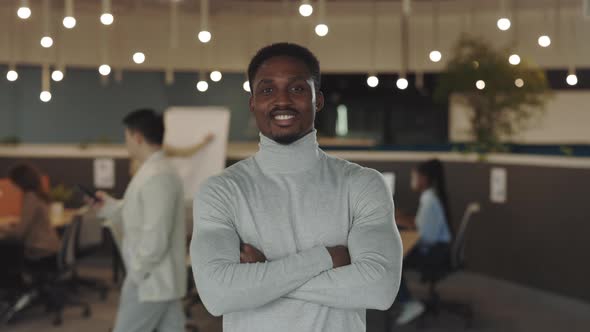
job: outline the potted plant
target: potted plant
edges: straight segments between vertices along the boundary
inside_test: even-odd
[[[48,195],[51,202],[50,209],[50,215],[54,218],[58,218],[62,216],[64,211],[64,207],[65,203],[69,202],[73,195],[73,190],[69,188],[62,184],[52,187],[49,191]]]
[[[495,50],[481,38],[476,38],[466,35],[461,37],[454,49],[445,71],[440,78],[434,94],[436,101],[447,103],[452,98],[461,103],[468,106],[470,113],[471,134],[475,142],[468,146],[468,150],[483,154],[490,152],[506,151],[506,146],[502,142],[511,137],[524,127],[533,116],[541,113],[547,100],[550,95],[550,91],[544,71],[524,59],[517,65],[512,65],[508,61],[511,52]]]

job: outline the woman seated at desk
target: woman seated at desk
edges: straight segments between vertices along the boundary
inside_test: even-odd
[[[452,238],[451,229],[449,222],[450,218],[446,188],[442,163],[438,159],[433,159],[420,164],[412,170],[411,179],[412,190],[420,193],[419,207],[415,218],[400,216],[396,217],[397,223],[403,227],[417,228],[419,240],[415,248],[404,257],[403,268],[415,268],[419,270],[431,260],[433,256],[440,257],[444,255],[433,255],[433,250],[443,250],[448,253],[448,248]],[[402,276],[400,289],[396,300],[402,305],[402,310],[396,321],[399,326],[408,323],[422,314],[426,308],[423,303],[413,298],[408,288],[406,279]]]
[[[23,191],[23,195],[21,213],[20,217],[8,223],[0,224],[0,239],[4,240],[8,239],[21,242],[24,247],[24,256],[25,264],[33,269],[38,270],[46,269],[53,270],[56,268],[56,255],[60,246],[60,241],[56,230],[52,227],[49,216],[49,200],[47,194],[42,188],[41,175],[36,169],[29,165],[25,164],[19,164],[12,168],[9,173],[10,180]]]

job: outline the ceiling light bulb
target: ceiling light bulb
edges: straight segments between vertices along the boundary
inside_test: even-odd
[[[198,35],[198,39],[203,43],[207,43],[211,40],[212,36],[210,32],[203,30],[205,31],[200,31]]]
[[[378,76],[372,75],[367,78],[367,84],[368,86],[373,88],[377,86],[378,86],[379,82]]]
[[[101,23],[104,25],[111,25],[114,21],[114,16],[110,13],[103,13],[100,18]]]
[[[249,82],[247,79],[243,84],[243,89],[247,92],[251,92]]]
[[[14,70],[9,70],[6,75],[7,80],[13,82],[17,80],[18,78],[18,73]]]
[[[429,57],[432,62],[438,62],[442,59],[442,55],[440,51],[436,50],[434,50],[430,52]]]
[[[30,18],[31,14],[31,9],[28,7],[20,7],[17,11],[17,13],[18,17],[22,19],[26,19]]]
[[[551,39],[550,37],[546,35],[543,35],[538,38],[538,42],[539,46],[543,47],[547,47],[551,45]]]
[[[44,36],[41,40],[40,42],[41,46],[45,48],[49,48],[52,47],[53,43],[53,39],[52,38],[48,36]]]
[[[397,80],[396,85],[400,90],[405,90],[408,86],[409,85],[407,79],[403,77],[402,77]]]
[[[133,60],[136,64],[140,64],[144,63],[146,58],[144,53],[141,52],[137,52],[133,54]]]
[[[52,96],[50,92],[48,91],[42,91],[40,94],[40,100],[43,102],[49,102],[51,100]]]
[[[196,86],[199,92],[204,92],[208,90],[208,83],[205,81],[202,80],[198,82]]]
[[[482,90],[484,89],[486,85],[484,81],[482,80],[478,80],[475,85],[477,89]]]
[[[511,28],[511,21],[507,18],[503,17],[497,20],[497,26],[500,30],[505,31]]]
[[[520,64],[521,60],[520,56],[516,54],[511,54],[509,58],[509,63],[512,65],[516,65]]]
[[[517,78],[514,83],[516,87],[520,88],[524,86],[524,80],[520,78]]]
[[[571,86],[573,86],[577,84],[578,83],[578,79],[576,75],[577,74],[569,74],[566,79],[567,84]]]
[[[210,74],[210,79],[214,82],[219,82],[222,78],[222,73],[219,71],[212,71]]]
[[[110,74],[111,72],[111,68],[108,64],[104,64],[100,66],[98,70],[101,75],[106,76]]]
[[[300,5],[299,10],[300,15],[307,17],[311,16],[313,12],[313,8],[310,3],[305,3]]]
[[[323,37],[327,35],[329,31],[329,29],[327,25],[325,24],[317,24],[315,28],[315,32],[318,36]]]
[[[52,73],[51,77],[53,81],[58,82],[62,81],[64,77],[64,73],[60,70],[54,70]]]
[[[68,16],[63,19],[63,26],[68,29],[71,29],[75,27],[76,25],[76,20],[75,18],[71,16]]]

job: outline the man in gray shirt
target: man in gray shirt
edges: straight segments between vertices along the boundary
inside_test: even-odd
[[[329,156],[319,149],[314,128],[315,113],[323,108],[324,98],[320,90],[320,73],[318,60],[308,49],[294,44],[282,43],[264,47],[253,58],[247,71],[252,94],[249,105],[260,131],[260,149],[255,155],[228,168],[220,175],[210,178],[203,184],[194,201],[194,234],[190,248],[196,284],[204,305],[212,315],[224,315],[223,326],[226,332],[326,331],[341,332],[366,331],[365,309],[387,310],[394,300],[400,281],[402,249],[399,233],[393,227],[393,206],[392,195],[382,177],[377,171]]]

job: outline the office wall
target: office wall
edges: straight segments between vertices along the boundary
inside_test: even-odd
[[[210,83],[210,87],[206,94],[197,92],[195,85],[199,76],[195,73],[177,73],[175,84],[171,86],[165,86],[162,73],[152,72],[124,72],[121,83],[111,82],[107,85],[102,85],[96,70],[67,70],[63,82],[52,82],[52,100],[48,103],[41,102],[39,98],[41,76],[39,68],[29,67],[19,71],[20,77],[15,83],[0,79],[0,139],[12,136],[18,136],[22,142],[37,143],[80,143],[92,141],[123,142],[123,136],[121,120],[128,111],[143,107],[150,107],[161,111],[170,106],[218,105],[228,107],[231,111],[230,140],[243,140],[257,133],[248,132],[249,113],[247,108],[248,95],[242,88],[244,76],[240,74],[226,74],[220,83]]]
[[[530,121],[523,130],[509,140],[516,143],[529,144],[590,144],[590,131],[587,124],[590,123],[590,112],[587,111],[590,104],[590,92],[586,91],[555,91],[552,97],[547,101],[545,111],[541,112]],[[455,98],[451,98],[449,109],[449,138],[451,142],[461,142],[470,141],[472,137],[469,132],[471,127],[469,122],[470,110],[468,106],[457,103]]]

